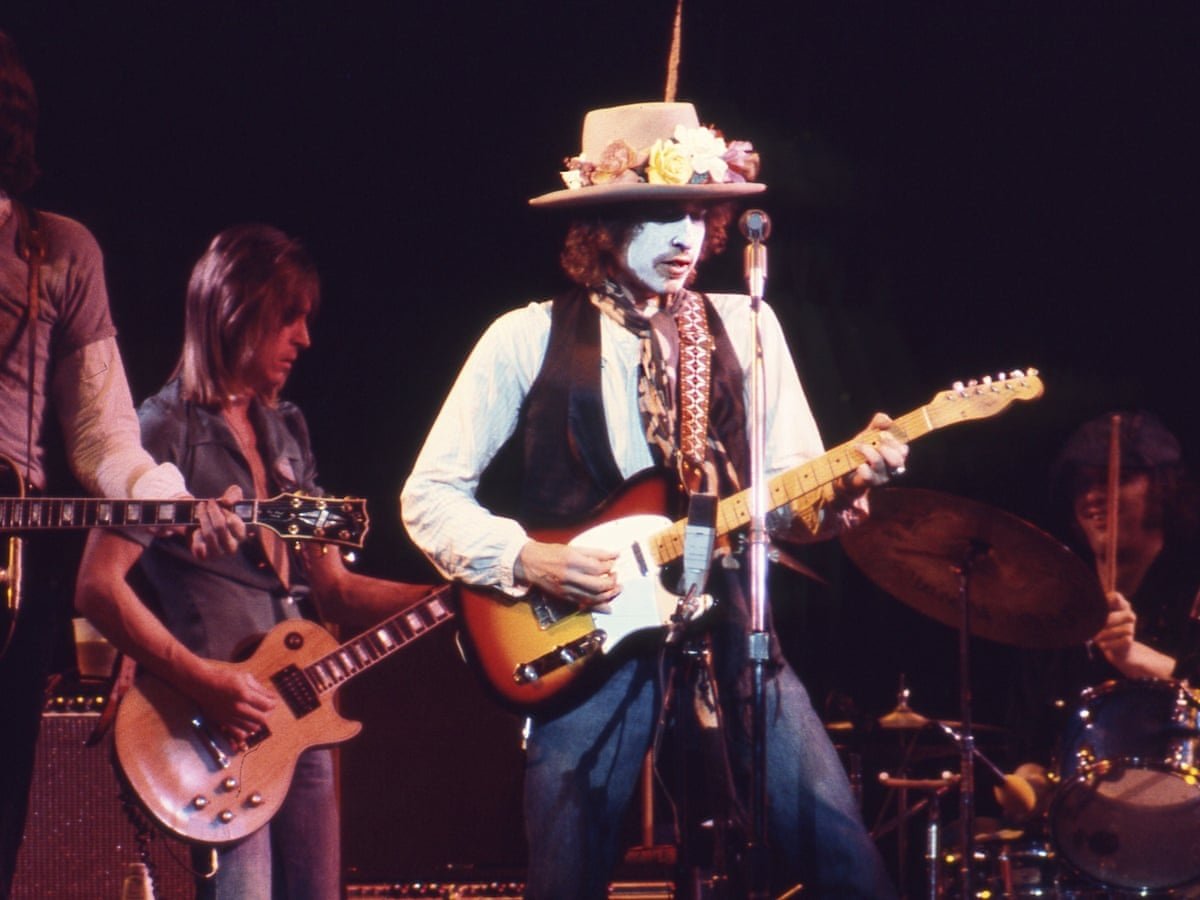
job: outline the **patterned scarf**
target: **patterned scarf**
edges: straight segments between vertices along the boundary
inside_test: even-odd
[[[709,430],[707,410],[711,392],[711,368],[713,340],[708,331],[706,305],[700,294],[683,290],[649,316],[639,309],[627,292],[611,280],[588,292],[591,301],[600,311],[639,338],[641,347],[639,367],[638,399],[645,439],[658,463],[677,470],[681,485],[691,492],[701,491],[716,492],[718,466],[735,489],[739,487],[738,477],[719,438]]]

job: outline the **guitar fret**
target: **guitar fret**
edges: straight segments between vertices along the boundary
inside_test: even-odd
[[[311,671],[314,681],[321,690],[327,690],[333,683],[333,678],[328,668],[323,660],[316,663],[311,667]]]
[[[343,648],[338,653],[338,658],[342,663],[348,677],[356,672],[359,667],[353,657]]]
[[[451,611],[441,602],[440,597],[433,597],[425,605],[425,609],[429,611],[435,624],[439,623],[452,615]]]
[[[359,669],[368,665],[372,662],[372,657],[362,641],[357,641],[351,644],[351,649],[357,660]]]
[[[427,626],[417,611],[409,611],[405,616],[405,620],[411,629],[414,635],[421,633]]]
[[[377,642],[382,653],[387,653],[399,645],[387,627],[386,626],[375,629],[370,636]]]
[[[396,618],[390,624],[391,626],[398,635],[402,643],[412,639],[413,633],[409,624],[402,618]]]

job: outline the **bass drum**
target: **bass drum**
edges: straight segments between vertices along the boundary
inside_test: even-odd
[[[1200,774],[1197,753],[1200,736],[1200,702],[1194,693],[1178,682],[1161,680],[1112,681],[1083,691],[1077,711],[1067,723],[1060,758],[1060,786],[1049,811],[1053,843],[1060,857],[1082,874],[1104,886],[1144,893],[1168,890],[1200,881]]]

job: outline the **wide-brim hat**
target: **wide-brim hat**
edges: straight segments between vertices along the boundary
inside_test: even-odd
[[[716,128],[701,126],[694,105],[686,102],[648,102],[592,110],[584,117],[580,155],[567,159],[567,168],[561,175],[567,187],[531,198],[529,204],[536,207],[570,207],[633,202],[715,202],[764,192],[766,185],[756,181],[759,158],[748,141],[727,141]]]

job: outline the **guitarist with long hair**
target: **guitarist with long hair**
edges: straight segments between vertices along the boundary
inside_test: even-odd
[[[428,589],[349,572],[336,549],[324,543],[292,547],[265,528],[241,544],[235,554],[198,560],[174,538],[98,529],[90,533],[78,577],[76,606],[120,649],[132,656],[142,668],[193,702],[218,739],[238,749],[257,739],[280,700],[277,688],[232,662],[253,650],[253,642],[278,623],[304,617],[371,623],[419,598]],[[279,396],[299,355],[310,345],[309,328],[320,298],[316,268],[298,241],[266,225],[239,225],[218,233],[194,267],[187,289],[184,344],[173,378],[140,408],[143,441],[155,458],[178,465],[198,493],[232,482],[248,497],[267,498],[286,490],[320,496],[316,465],[303,412]],[[301,753],[282,807],[269,823],[240,840],[220,846],[213,875],[207,846],[197,845],[193,854],[198,872],[198,897],[339,899],[340,895],[339,824],[331,750],[310,748]],[[136,569],[148,587],[145,604],[126,579]]]
[[[615,549],[539,536],[544,529],[582,522],[646,469],[699,494],[725,496],[749,486],[748,387],[752,346],[750,304],[746,295],[696,293],[691,286],[699,261],[723,247],[733,201],[761,192],[753,147],[700,125],[691,103],[651,103],[595,110],[584,120],[583,153],[568,161],[564,188],[532,199],[532,205],[574,213],[560,260],[573,286],[556,298],[509,312],[491,325],[472,351],[435,422],[402,493],[402,514],[409,533],[446,577],[496,592],[495,607],[514,619],[551,623],[564,605],[605,609],[613,622],[634,588],[618,571]],[[533,711],[528,735],[524,811],[529,847],[528,896],[545,900],[604,897],[621,849],[621,824],[652,741],[661,705],[659,645],[634,639],[613,652],[560,701]],[[886,898],[894,893],[856,808],[845,774],[802,685],[775,646],[768,685],[770,825],[775,877],[782,887],[803,879],[813,896]],[[705,589],[717,596],[717,608],[702,620],[711,640],[736,782],[744,789],[747,759],[746,568],[734,554],[714,566]],[[771,476],[823,454],[823,446],[777,319],[765,306],[761,318],[767,370],[766,468]],[[862,445],[862,463],[819,499],[813,536],[832,535],[866,512],[864,492],[903,468],[907,447],[881,414],[870,425],[876,447]],[[477,495],[481,479],[503,446],[513,437],[524,464],[518,511],[485,509]],[[507,685],[547,683],[565,658],[589,656],[599,636],[591,633],[517,667]],[[473,644],[504,640],[505,633],[471,634]]]
[[[0,494],[10,497],[46,490],[55,417],[70,471],[89,494],[114,498],[170,498],[188,495],[180,471],[168,462],[160,465],[141,447],[137,422],[111,316],[100,248],[92,234],[76,220],[31,208],[22,200],[40,175],[34,151],[38,104],[33,83],[12,40],[0,31],[0,457]],[[4,580],[0,587],[0,720],[4,728],[4,765],[0,767],[0,898],[10,895],[22,835],[48,676],[70,638],[69,589],[50,582],[73,567],[60,556],[39,561],[39,539],[0,534]],[[203,504],[200,518],[206,526],[193,532],[195,551],[214,556],[233,546],[242,534],[239,520],[227,518],[214,504]]]

